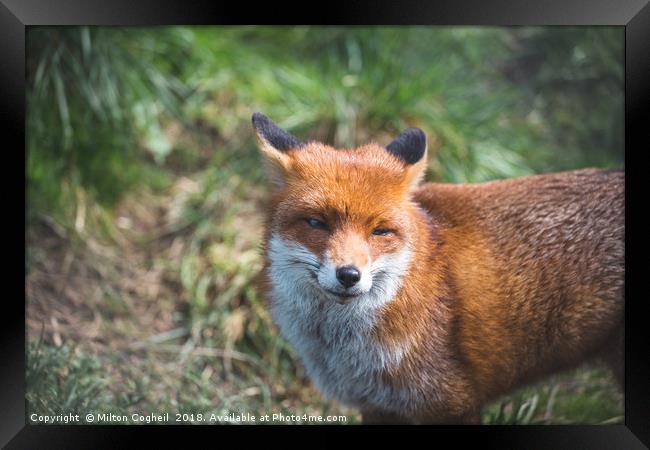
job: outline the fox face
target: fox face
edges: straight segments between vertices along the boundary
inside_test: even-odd
[[[421,177],[425,166],[426,140],[423,132],[417,129],[408,129],[386,148],[372,144],[353,149],[336,149],[317,142],[302,143],[273,124],[268,118],[256,113],[253,120],[272,186],[272,213],[269,227],[268,253],[272,283],[300,292],[309,301],[334,302],[341,305],[356,303],[365,307],[380,306],[394,296],[399,287],[400,280],[410,261],[412,236],[415,231],[411,224],[410,216],[416,208],[408,196]]]
[[[411,348],[406,342],[377,343],[376,327],[384,306],[397,296],[417,250],[413,243],[417,231],[413,215],[425,215],[409,197],[424,172],[426,157],[426,141],[423,131],[416,129],[408,129],[386,147],[371,144],[354,149],[338,149],[316,142],[304,143],[280,129],[263,115],[255,113],[253,121],[271,184],[271,194],[266,239],[266,276],[272,316],[281,333],[298,351],[309,375],[324,395],[352,404],[392,405],[397,408],[414,407],[413,394],[378,381],[378,377],[386,370],[397,366]]]

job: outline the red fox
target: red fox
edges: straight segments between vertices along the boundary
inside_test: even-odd
[[[283,336],[295,348],[314,384],[325,396],[360,409],[365,423],[480,423],[480,406],[522,385],[596,357],[605,357],[622,381],[624,306],[624,171],[588,169],[475,184],[421,183],[427,160],[426,136],[422,130],[410,127],[385,147],[373,143],[353,149],[337,149],[318,142],[301,142],[258,112],[252,118],[272,188],[265,240],[265,289],[273,318]]]

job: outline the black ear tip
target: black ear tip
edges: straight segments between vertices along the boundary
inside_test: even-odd
[[[402,133],[403,134],[410,136],[409,137],[419,144],[424,145],[426,145],[426,135],[423,130],[422,130],[418,128],[409,128]]]
[[[256,128],[266,122],[269,122],[270,120],[269,118],[260,112],[254,112],[252,115],[252,122],[253,124]]]
[[[426,149],[426,135],[420,128],[408,128],[403,132],[392,142],[386,147],[387,150],[408,164],[413,164],[421,159]]]
[[[424,131],[419,128],[411,128],[408,130],[411,130],[420,136],[421,136],[421,138],[426,140],[426,135]]]
[[[273,121],[263,114],[259,112],[254,112],[252,116],[252,124],[258,134],[267,142],[277,150],[285,150],[294,149],[303,145],[297,138],[278,127]]]

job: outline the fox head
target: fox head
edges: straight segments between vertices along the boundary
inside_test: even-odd
[[[271,214],[267,239],[267,257],[270,279],[274,289],[293,293],[298,297],[341,304],[362,303],[379,306],[392,298],[399,288],[401,280],[411,260],[413,236],[416,232],[412,218],[419,211],[411,199],[411,193],[422,178],[426,164],[426,136],[420,129],[409,128],[385,147],[373,143],[353,149],[337,149],[318,142],[303,142],[281,129],[261,113],[254,113],[252,120],[265,161],[272,192]]]

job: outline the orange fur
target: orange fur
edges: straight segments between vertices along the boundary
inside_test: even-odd
[[[396,296],[382,308],[373,332],[376,345],[393,347],[401,345],[409,349],[400,364],[381,373],[381,381],[396,387],[415,386],[428,403],[408,417],[371,407],[361,408],[369,422],[406,420],[418,423],[476,422],[481,405],[521,385],[554,372],[574,366],[588,358],[603,354],[613,341],[622,331],[624,300],[624,174],[619,171],[584,170],[468,185],[426,184],[417,188],[425,162],[407,166],[374,143],[353,150],[337,149],[318,143],[309,144],[273,157],[276,185],[269,207],[266,242],[274,231],[287,240],[302,244],[319,258],[328,253],[336,263],[362,265],[408,245],[413,257]],[[313,229],[304,220],[312,216],[327,223],[330,230]],[[372,231],[379,227],[395,231],[389,236],[373,236]],[[430,375],[442,368],[448,371],[442,378]]]

